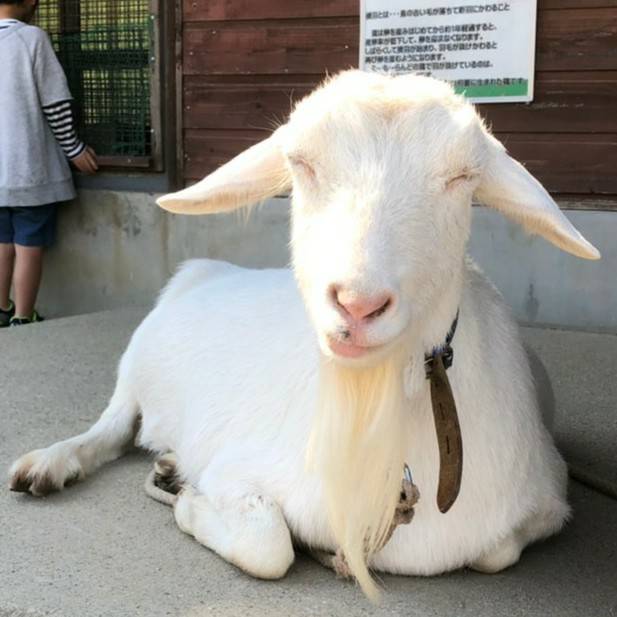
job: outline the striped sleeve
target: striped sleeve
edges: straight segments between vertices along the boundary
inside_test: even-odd
[[[43,107],[43,111],[55,137],[65,154],[69,159],[73,159],[80,155],[85,149],[85,144],[78,139],[75,129],[71,101],[67,100]]]

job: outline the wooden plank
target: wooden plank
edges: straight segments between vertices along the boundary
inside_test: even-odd
[[[288,12],[285,22],[247,22],[248,14],[234,14],[231,4],[226,8],[233,13],[209,13],[206,19],[231,19],[227,24],[214,23],[188,24],[184,38],[185,81],[183,118],[186,128],[186,178],[199,178],[266,135],[274,120],[283,120],[290,108],[290,101],[305,94],[326,70],[333,72],[357,63],[357,23],[349,19],[290,19],[295,16]],[[538,37],[536,100],[532,105],[502,105],[480,106],[481,112],[507,142],[512,154],[527,163],[530,169],[554,192],[563,194],[617,195],[617,137],[606,133],[617,133],[617,13],[614,8],[591,8],[617,5],[617,0],[541,0]],[[265,14],[254,14],[255,18],[264,19]]]
[[[608,196],[604,197],[573,195],[564,194],[559,196],[558,203],[561,209],[568,210],[592,210],[617,211],[617,198]]]
[[[202,178],[244,150],[270,135],[270,131],[248,131],[206,130],[207,131],[186,130],[185,134],[184,161],[184,176],[186,180],[194,180]]]
[[[185,74],[322,74],[327,70],[331,73],[358,64],[358,23],[348,18],[337,18],[330,20],[306,20],[255,22],[231,22],[209,26],[208,22],[188,25],[184,39]],[[548,10],[539,12],[536,69],[542,71],[617,70],[617,8]]]
[[[506,146],[511,155],[525,164],[529,171],[537,177],[551,193],[568,194],[617,195],[617,135],[606,134],[593,136],[560,134],[515,134],[508,133],[496,135]],[[201,178],[245,149],[268,136],[269,131],[245,130],[198,130],[190,129],[185,132],[185,179],[191,180]]]
[[[316,17],[358,16],[359,0],[211,0],[206,2],[195,0],[184,0],[184,22],[205,21],[215,21],[269,19],[282,19]]]
[[[600,8],[604,8],[617,7],[617,0],[538,0],[538,10],[551,9],[577,9]]]
[[[606,80],[599,74],[572,74],[564,81],[541,77],[536,101],[532,104],[492,105],[479,105],[477,109],[495,131],[509,132],[597,133],[617,132],[617,75],[608,74]],[[283,83],[258,84],[250,83],[221,84],[194,80],[184,91],[184,120],[186,128],[264,129],[285,121],[294,103],[313,90],[314,83]]]
[[[323,24],[302,21],[294,22],[276,22],[233,25],[222,27],[205,27],[201,25],[186,28],[184,39],[184,74],[304,74],[323,75],[326,71],[335,72],[358,64],[358,26],[345,20],[329,20]]]
[[[184,124],[185,128],[264,129],[270,129],[275,125],[285,122],[292,108],[293,102],[302,98],[313,89],[314,84],[300,83],[283,83],[257,84],[253,83],[221,84],[194,81],[186,86],[184,94]]]
[[[192,87],[206,82],[213,85],[236,85],[244,83],[249,84],[263,84],[268,85],[277,84],[286,85],[305,84],[310,87],[312,85],[318,84],[322,79],[321,75],[303,75],[286,73],[272,75],[268,74],[244,75],[227,74],[211,75],[206,76],[202,75],[186,75],[184,80],[186,87]]]
[[[183,127],[183,109],[184,101],[183,97],[184,79],[183,52],[184,27],[183,16],[183,7],[182,0],[175,0],[174,11],[174,46],[173,50],[174,64],[174,77],[175,99],[174,113],[175,119],[175,138],[176,147],[174,155],[175,160],[174,177],[175,183],[179,189],[184,183],[185,163],[184,125]]]
[[[195,0],[183,0],[184,21],[188,22],[275,19],[287,19],[315,17],[359,16],[359,0],[261,0],[257,2],[253,0],[210,0],[206,2]],[[538,0],[538,10],[555,9],[580,9],[617,7],[617,0]]]
[[[160,7],[161,11],[160,18],[162,23],[161,42],[163,48],[161,64],[162,72],[161,84],[165,84],[161,92],[161,111],[162,133],[160,138],[162,151],[163,170],[169,182],[170,190],[179,189],[183,183],[177,156],[179,147],[182,141],[181,136],[181,129],[178,124],[178,116],[182,109],[181,102],[178,108],[178,99],[181,94],[180,88],[176,86],[177,67],[175,52],[176,39],[179,29],[176,12],[177,6],[176,1],[163,1]]]
[[[617,132],[617,71],[560,73],[559,72],[537,73],[536,78],[534,101],[530,104],[508,104],[478,105],[477,109],[495,131],[512,132],[599,133]]]
[[[150,96],[151,147],[152,167],[153,171],[163,171],[163,141],[162,109],[163,103],[161,87],[161,81],[163,77],[163,50],[167,51],[164,46],[162,39],[162,21],[161,0],[150,0],[150,34],[151,38],[149,60],[148,64],[150,68],[150,85],[151,89]]]
[[[540,11],[538,15],[536,70],[549,71],[617,70],[617,8],[602,8],[598,9],[572,9]]]
[[[541,73],[537,75],[535,101],[531,104],[510,104],[478,105],[477,109],[495,131],[508,132],[598,133],[617,132],[617,72],[556,73]],[[268,81],[253,82],[253,78],[221,83],[197,76],[190,76],[184,92],[184,121],[187,128],[265,129],[285,120],[291,110],[293,101],[297,101],[310,92],[319,81],[313,78],[302,81],[291,75],[284,82],[277,76],[268,76]]]
[[[610,195],[617,195],[617,135],[535,134],[515,134],[510,133],[496,135],[505,145],[512,156],[525,164],[531,173],[536,176],[551,193]]]

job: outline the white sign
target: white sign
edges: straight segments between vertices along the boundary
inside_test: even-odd
[[[361,0],[360,66],[363,70],[395,74],[410,73],[428,75],[452,82],[457,91],[476,103],[513,102],[528,102],[533,100],[533,87],[537,0],[488,1],[484,0]]]

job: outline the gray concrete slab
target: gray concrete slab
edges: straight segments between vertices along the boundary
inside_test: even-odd
[[[287,199],[271,199],[262,207],[254,208],[249,217],[244,213],[219,214],[206,217],[174,215],[164,211],[155,205],[155,196],[147,193],[92,190],[80,190],[78,200],[61,205],[58,216],[58,241],[46,254],[45,272],[38,303],[43,314],[58,317],[139,305],[154,298],[181,262],[189,258],[204,257],[228,260],[238,264],[253,267],[286,266],[289,262],[289,203]]]
[[[473,207],[473,221],[469,252],[503,294],[518,320],[536,325],[550,324],[557,327],[617,332],[617,287],[615,283],[615,271],[617,263],[617,244],[614,239],[617,228],[617,216],[615,212],[577,209],[575,204],[566,201],[559,204],[563,207],[575,207],[563,213],[583,235],[601,251],[602,258],[599,262],[580,259],[558,249],[539,236],[529,234],[520,226],[490,208]]]
[[[523,337],[542,359],[551,379],[556,401],[555,434],[560,449],[570,464],[592,479],[612,488],[613,494],[617,493],[617,335],[597,334],[573,331],[532,328],[522,328]]]
[[[151,463],[145,454],[133,453],[65,492],[39,501],[0,489],[0,617],[55,615],[66,617],[180,616],[185,617],[253,615],[349,615],[487,617],[576,617],[617,617],[617,502],[579,485],[571,485],[574,519],[562,535],[529,549],[518,566],[494,577],[465,571],[430,579],[384,576],[386,592],[381,607],[371,607],[353,585],[336,580],[332,574],[301,555],[285,580],[270,584],[250,579],[180,532],[174,524],[170,510],[148,499],[141,486]],[[131,309],[61,320],[0,333],[0,469],[6,469],[14,458],[29,449],[44,446],[69,435],[87,428],[105,405],[113,387],[115,363],[145,310]],[[544,349],[552,354],[553,349],[549,334]]]

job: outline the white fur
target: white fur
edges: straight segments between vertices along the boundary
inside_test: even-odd
[[[412,524],[398,528],[384,549],[369,556],[372,568],[390,573],[432,575],[468,565],[491,573],[515,563],[526,544],[558,531],[568,516],[565,465],[541,421],[529,367],[514,323],[497,291],[464,255],[469,234],[472,194],[481,195],[493,206],[566,250],[593,259],[598,252],[573,228],[541,186],[488,134],[473,109],[442,83],[419,77],[390,78],[349,71],[333,79],[299,105],[288,123],[267,140],[196,186],[161,200],[162,206],[176,211],[204,213],[247,205],[286,186],[294,187],[292,244],[295,278],[290,270],[253,271],[211,261],[188,261],[167,287],[156,307],[137,330],[121,362],[116,392],[100,420],[85,434],[25,456],[11,468],[12,482],[35,486],[42,477],[59,489],[71,475],[84,475],[119,454],[139,413],[143,421],[138,443],[157,452],[175,451],[181,476],[194,489],[183,492],[174,507],[179,527],[252,575],[268,578],[283,576],[293,559],[291,536],[305,545],[331,550],[355,537],[351,551],[360,551],[358,530],[374,532],[394,506],[390,495],[380,499],[379,480],[354,470],[346,487],[345,476],[305,463],[310,435],[331,445],[313,450],[323,460],[336,461],[334,426],[343,426],[332,407],[314,423],[320,399],[320,364],[350,372],[378,370],[386,364],[401,376],[374,400],[389,401],[403,420],[383,424],[390,449],[366,437],[366,451],[380,458],[377,467],[399,475],[401,459],[409,464],[422,494]],[[439,460],[428,386],[423,369],[424,354],[443,341],[457,310],[461,310],[449,375],[458,408],[464,447],[463,479],[459,499],[445,516],[435,506]],[[333,353],[328,341],[339,336],[345,324],[328,291],[334,283],[359,296],[388,291],[395,302],[361,331],[362,343],[376,348],[359,360],[344,360]],[[323,486],[371,496],[374,512],[356,507],[347,521],[340,508],[363,500],[337,501]],[[369,419],[343,449],[350,453],[375,426]],[[358,565],[352,568],[369,595],[375,590]],[[356,462],[372,471],[370,456]]]

